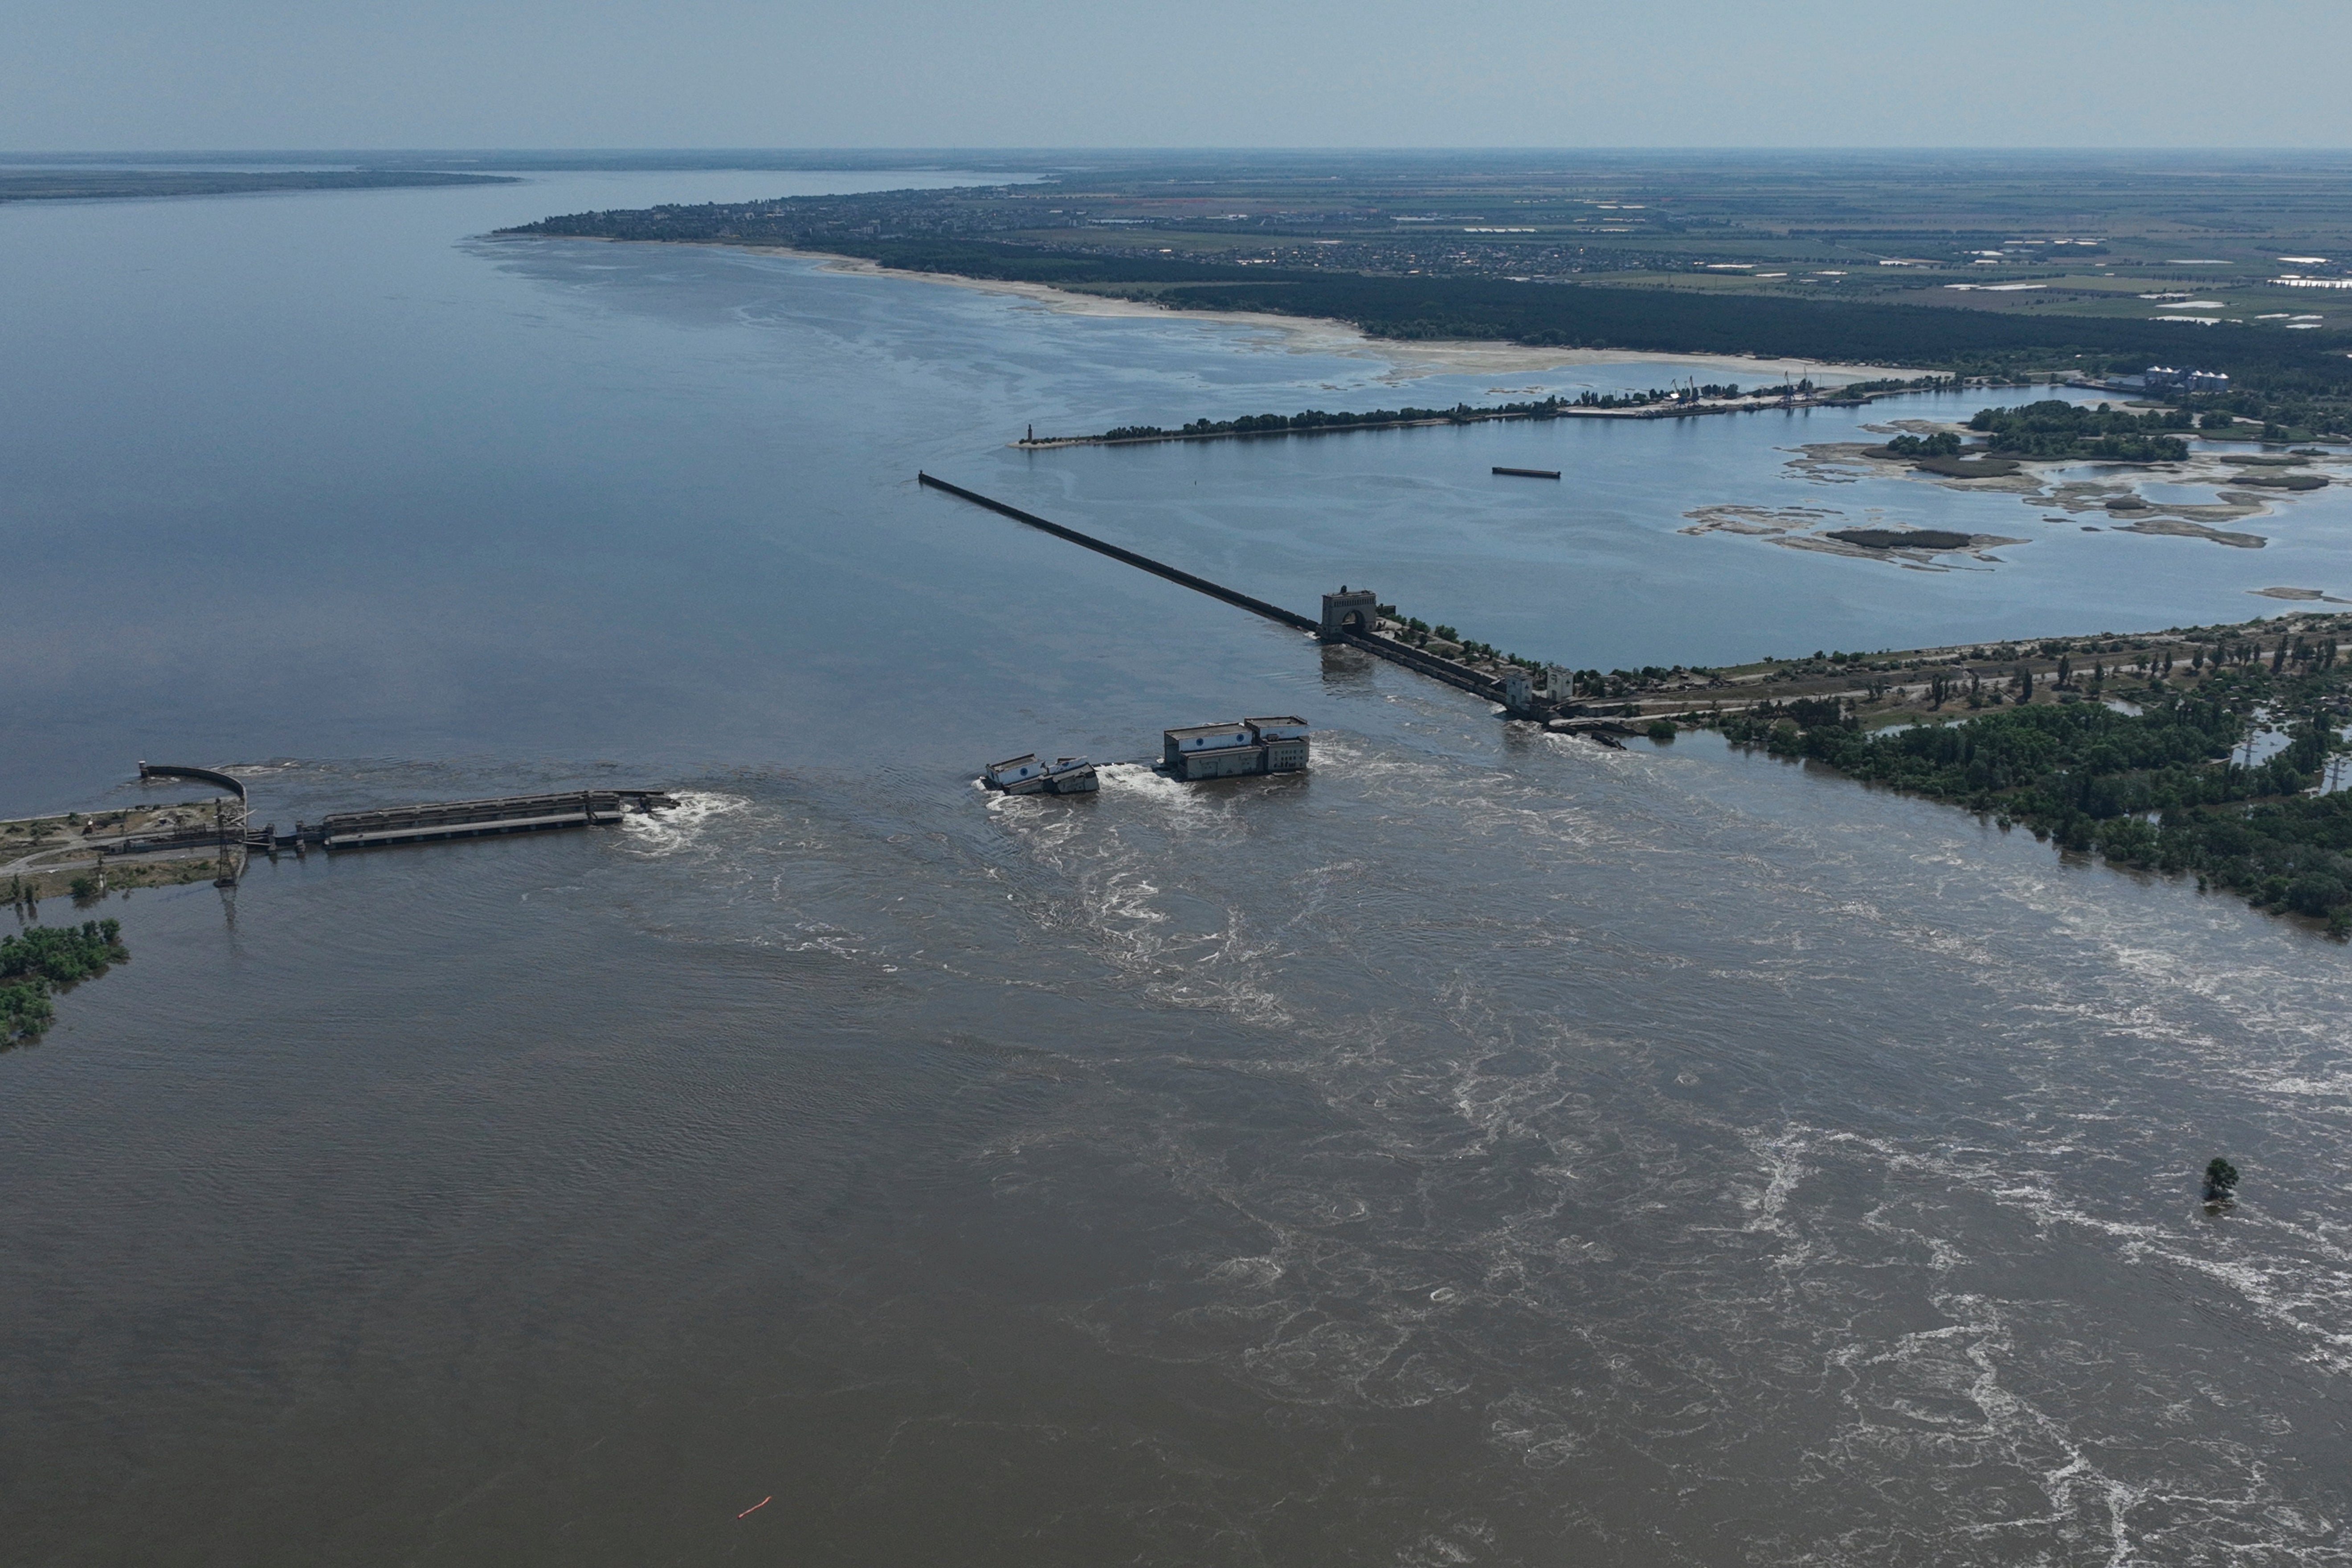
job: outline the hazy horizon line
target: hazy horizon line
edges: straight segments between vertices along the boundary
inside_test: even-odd
[[[2172,155],[2315,157],[2352,153],[2352,146],[2286,146],[2148,143],[2136,144],[1821,144],[1731,145],[1649,143],[1444,145],[1121,144],[1096,145],[728,145],[432,146],[415,145],[278,147],[0,149],[0,160],[119,158],[180,160],[214,157],[433,156],[436,157],[525,156],[822,156],[1016,155],[1024,157],[1184,154],[1314,156],[1494,156],[1696,154],[1728,156],[1833,155]]]

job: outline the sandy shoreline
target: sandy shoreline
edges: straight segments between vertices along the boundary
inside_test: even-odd
[[[1058,313],[1088,316],[1189,320],[1235,325],[1279,335],[1286,352],[1381,360],[1395,367],[1388,381],[1445,374],[1519,374],[1595,364],[1660,363],[1756,382],[1809,375],[1822,385],[1920,374],[1895,367],[1839,365],[1802,360],[1610,350],[1532,347],[1486,340],[1390,340],[1376,338],[1340,320],[1245,311],[1174,310],[1153,303],[1065,291],[1048,285],[891,269],[866,259],[779,247],[746,247],[782,254],[823,258],[820,270],[902,279],[1025,298]]]
[[[1715,373],[1745,384],[1809,376],[1822,385],[1919,374],[1917,370],[1792,359],[1594,349],[1539,348],[1486,340],[1388,340],[1372,337],[1343,321],[1248,311],[1173,310],[1153,303],[1066,291],[1048,285],[887,268],[866,258],[770,245],[728,245],[709,241],[604,240],[598,243],[691,245],[816,260],[821,271],[904,279],[1023,298],[1058,313],[1083,316],[1188,321],[1238,326],[1270,335],[1286,353],[1378,360],[1392,367],[1381,380],[1395,382],[1444,374],[1523,374],[1591,365],[1655,363],[1696,373]]]

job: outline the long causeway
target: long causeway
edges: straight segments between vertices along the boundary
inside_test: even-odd
[[[1472,668],[1389,640],[1351,630],[1326,628],[1318,620],[1288,610],[940,479],[919,470],[919,484],[947,493],[1292,628],[1312,633],[1326,641],[1354,647],[1428,677],[1492,700],[1505,700],[1502,686]]]

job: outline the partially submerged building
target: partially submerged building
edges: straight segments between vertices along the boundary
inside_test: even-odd
[[[1505,669],[1501,680],[1506,709],[1513,717],[1548,717],[1573,701],[1573,673],[1557,664],[1546,664],[1539,672],[1516,667]]]
[[[983,778],[990,786],[1011,793],[1032,793],[1042,787],[1045,766],[1034,752],[987,764]]]
[[[1099,787],[1096,768],[1087,758],[1065,756],[1047,763],[1032,753],[988,764],[982,779],[989,787],[1014,795],[1049,794],[1063,795],[1095,793]]]
[[[1163,733],[1163,767],[1173,777],[1185,783],[1215,778],[1305,771],[1309,762],[1309,725],[1297,716],[1268,716],[1167,730]]]

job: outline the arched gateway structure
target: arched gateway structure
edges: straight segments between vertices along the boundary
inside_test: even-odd
[[[1370,636],[1379,623],[1378,595],[1371,589],[1350,590],[1344,584],[1338,593],[1322,595],[1322,615],[1319,631],[1323,637],[1335,640],[1339,633],[1349,633],[1367,637]]]

